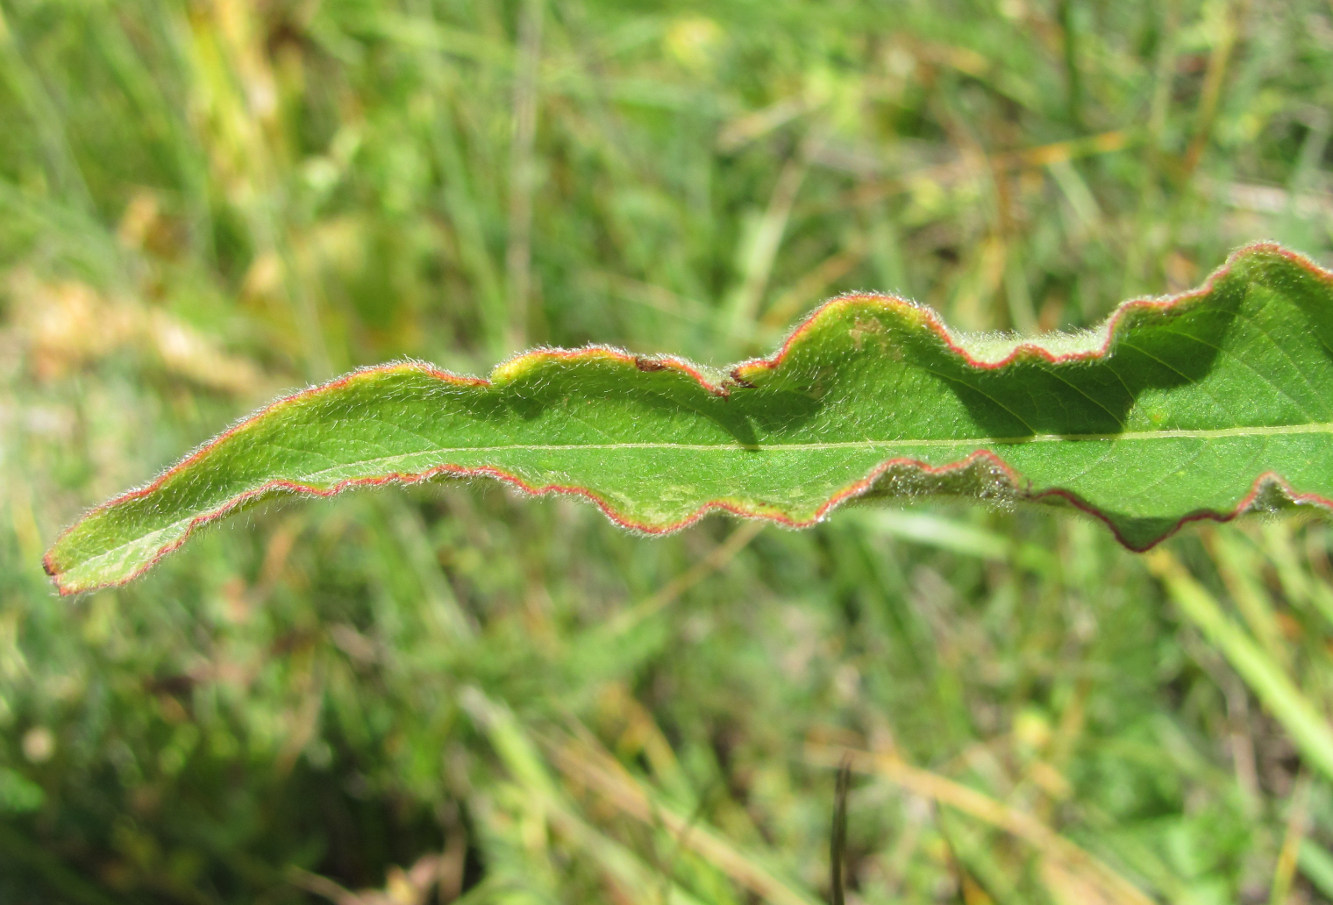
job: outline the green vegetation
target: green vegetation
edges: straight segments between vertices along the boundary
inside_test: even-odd
[[[124,584],[182,545],[198,527],[243,507],[294,492],[327,497],[351,488],[451,477],[496,477],[533,494],[557,492],[594,500],[616,524],[654,534],[680,530],[714,509],[764,518],[792,527],[808,527],[849,498],[872,497],[897,501],[948,495],[993,502],[1067,502],[1098,516],[1133,550],[1147,549],[1190,521],[1296,508],[1329,512],[1333,495],[1333,273],[1272,245],[1244,248],[1201,289],[1172,299],[1140,300],[1121,306],[1102,330],[1053,337],[1055,345],[954,335],[927,309],[883,295],[842,295],[801,322],[776,353],[713,373],[687,362],[596,346],[527,352],[498,366],[487,379],[456,375],[413,361],[363,369],[279,400],[217,436],[155,479],[96,508],[58,538],[42,561],[63,595]]]
[[[931,305],[960,330],[1026,332],[1097,325],[1121,299],[1196,286],[1233,247],[1261,236],[1333,261],[1333,17],[1326,4],[1003,2],[662,6],[610,3],[88,3],[4,0],[0,14],[0,495],[0,900],[82,903],[242,903],[432,901],[824,902],[830,900],[828,854],[838,765],[849,764],[847,902],[1317,902],[1333,898],[1333,534],[1325,522],[1261,521],[1189,528],[1144,557],[1128,553],[1090,519],[943,505],[851,510],[806,533],[714,518],[660,540],[624,534],[587,505],[518,499],[491,481],[253,508],[126,588],[59,600],[40,567],[46,543],[82,513],[282,391],[405,355],[477,374],[522,347],[603,342],[719,364],[772,350],[786,326],[820,299],[851,288],[891,290]]]

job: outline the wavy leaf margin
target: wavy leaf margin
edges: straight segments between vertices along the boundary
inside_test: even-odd
[[[933,310],[892,294],[850,293],[828,300],[796,325],[774,354],[742,362],[721,373],[671,355],[638,355],[611,346],[591,345],[575,349],[539,348],[520,354],[496,366],[488,378],[455,374],[423,362],[408,360],[367,367],[277,399],[206,442],[152,480],[87,511],[79,520],[64,530],[43,557],[43,566],[62,596],[122,585],[138,577],[187,541],[199,527],[220,518],[248,501],[279,491],[326,498],[354,488],[417,483],[439,477],[491,477],[530,495],[560,494],[583,497],[598,506],[609,519],[621,527],[647,534],[665,534],[680,530],[713,511],[767,520],[794,528],[809,527],[842,503],[867,493],[891,472],[936,476],[976,470],[997,495],[1019,501],[1062,500],[1104,522],[1123,545],[1137,552],[1151,548],[1192,521],[1228,522],[1262,503],[1267,507],[1283,503],[1313,506],[1333,512],[1333,499],[1317,493],[1299,493],[1277,472],[1263,471],[1229,511],[1200,510],[1184,514],[1171,528],[1145,544],[1132,543],[1106,513],[1069,490],[1056,487],[1033,492],[1022,489],[1022,476],[990,450],[980,449],[957,461],[935,466],[909,457],[887,458],[869,473],[832,494],[811,518],[795,519],[772,507],[739,505],[726,499],[711,499],[684,518],[667,523],[637,522],[590,488],[555,483],[533,484],[499,467],[444,464],[417,472],[396,472],[346,479],[327,489],[278,478],[227,499],[222,505],[193,517],[179,538],[162,546],[140,565],[113,580],[80,584],[64,581],[69,567],[59,559],[60,546],[90,518],[128,502],[151,495],[176,474],[204,460],[221,443],[277,415],[295,403],[383,373],[405,370],[418,371],[453,386],[500,387],[546,361],[606,360],[636,371],[676,370],[690,377],[712,396],[726,397],[738,388],[747,388],[762,371],[777,371],[793,349],[825,319],[847,306],[866,305],[893,309],[934,332],[947,348],[977,370],[1000,370],[1018,361],[1039,359],[1053,364],[1104,358],[1128,318],[1139,311],[1162,312],[1208,296],[1241,260],[1260,255],[1278,255],[1333,288],[1333,274],[1306,257],[1272,242],[1258,242],[1239,249],[1198,288],[1173,295],[1135,299],[1122,303],[1102,325],[1075,338],[1061,337],[1074,350],[1057,352],[1035,340],[1015,341],[1005,354],[991,358],[949,329]]]

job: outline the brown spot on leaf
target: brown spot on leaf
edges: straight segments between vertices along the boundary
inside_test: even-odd
[[[729,376],[734,385],[742,388],[751,389],[755,389],[757,385],[741,376],[740,367],[731,369]]]
[[[653,372],[665,370],[669,368],[668,364],[656,359],[635,356],[635,366],[641,371],[646,372]]]

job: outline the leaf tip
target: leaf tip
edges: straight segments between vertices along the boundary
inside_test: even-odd
[[[71,596],[83,589],[69,587],[65,579],[65,570],[55,563],[55,545],[43,555],[41,562],[43,570],[52,583],[59,596]]]

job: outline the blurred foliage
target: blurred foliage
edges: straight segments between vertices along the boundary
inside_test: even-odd
[[[848,902],[1312,902],[1333,899],[1333,776],[1317,749],[1333,705],[1333,537],[1327,524],[1259,523],[1187,531],[1150,559],[1125,553],[1083,519],[938,507],[849,511],[804,534],[715,519],[666,540],[626,536],[587,506],[517,500],[486,481],[268,508],[209,533],[137,585],[68,602],[55,599],[38,563],[47,542],[85,506],[135,483],[273,394],[363,364],[410,355],[474,374],[525,345],[601,341],[720,363],[771,348],[789,323],[825,296],[856,287],[893,290],[933,305],[962,328],[1031,330],[1094,324],[1122,298],[1190,287],[1243,241],[1268,237],[1333,260],[1333,15],[1326,3],[1255,0],[1105,4],[1076,0],[634,3],[1,0],[0,5],[0,627],[0,901],[26,903],[827,902],[835,769],[849,763]]]

